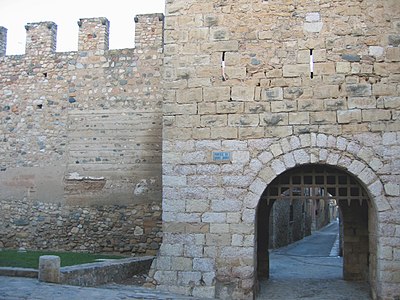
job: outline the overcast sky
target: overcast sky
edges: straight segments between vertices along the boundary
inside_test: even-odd
[[[134,16],[138,14],[149,13],[157,13],[164,12],[165,0],[113,0],[109,1],[103,0],[69,0],[65,1],[53,0],[0,0],[0,26],[8,28],[7,37],[7,55],[22,54],[25,52],[25,44],[26,32],[24,26],[28,23],[46,21],[53,21],[58,25],[57,36],[57,52],[77,50],[78,36],[78,28],[77,21],[81,18],[106,17],[110,22],[110,49],[132,48],[134,45]]]

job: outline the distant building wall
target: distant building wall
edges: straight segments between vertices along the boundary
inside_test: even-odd
[[[0,135],[1,151],[0,170],[0,247],[21,247],[47,249],[150,253],[154,254],[160,242],[161,214],[161,116],[162,94],[161,79],[163,52],[163,16],[159,14],[136,16],[136,34],[128,35],[127,39],[135,39],[136,49],[108,50],[108,20],[104,18],[79,19],[79,51],[60,53],[55,52],[57,25],[51,22],[31,23],[27,25],[26,55],[5,56],[6,30],[0,27]]]

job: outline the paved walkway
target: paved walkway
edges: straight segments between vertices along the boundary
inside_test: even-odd
[[[260,286],[261,290],[258,299],[279,300],[295,300],[299,299],[316,300],[365,300],[370,299],[368,284],[363,282],[351,282],[342,280],[342,268],[343,262],[342,258],[337,256],[339,250],[337,241],[338,223],[334,222],[310,236],[289,246],[271,251],[270,256],[270,279],[261,281]]]
[[[342,280],[342,258],[336,256],[338,250],[335,243],[337,236],[337,224],[331,224],[319,232],[287,247],[272,251],[270,255],[270,279],[261,282],[261,289],[258,299],[281,300],[296,300],[300,299],[311,300],[369,300],[369,288],[366,283],[348,282]],[[164,300],[168,299],[181,300],[195,299],[190,297],[180,296],[165,292],[134,286],[114,285],[92,288],[43,283],[35,279],[0,276],[0,300],[73,300],[77,299],[88,300],[94,299],[111,300],[134,299],[157,299]]]
[[[176,295],[166,292],[139,287],[115,285],[114,287],[107,286],[107,288],[95,287],[97,288],[72,286],[44,283],[40,282],[36,279],[23,278],[17,277],[4,277],[0,276],[0,300],[19,300],[23,299],[30,300],[90,300],[94,299],[109,300],[144,299],[157,299],[164,300],[168,299],[175,300],[192,300],[195,298]]]

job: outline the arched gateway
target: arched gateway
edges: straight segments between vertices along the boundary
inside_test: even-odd
[[[393,249],[382,244],[394,229],[391,223],[383,219],[392,213],[392,203],[388,201],[390,184],[383,184],[381,174],[375,170],[382,170],[387,162],[374,152],[372,148],[356,141],[331,135],[310,133],[273,140],[268,139],[234,143],[223,142],[197,143],[196,157],[175,167],[182,174],[178,177],[165,176],[163,206],[163,243],[151,274],[159,288],[195,295],[225,299],[251,299],[257,294],[258,279],[268,275],[268,212],[273,202],[288,196],[293,199],[310,198],[335,199],[340,206],[344,224],[344,279],[368,281],[375,299],[390,286],[382,279],[381,265],[393,258]],[[213,164],[200,162],[195,159],[206,157],[210,146],[214,147],[219,144],[226,149],[232,149],[233,158],[230,164]],[[232,170],[238,166],[237,176],[228,176],[221,171],[225,169]],[[166,145],[164,150],[180,146],[184,153],[190,144]],[[207,176],[189,174],[195,170],[208,172]],[[184,186],[183,180],[191,184]]]
[[[372,270],[376,267],[376,236],[375,211],[365,190],[355,177],[338,168],[319,164],[311,164],[293,168],[283,173],[270,183],[262,195],[257,209],[256,226],[257,252],[257,278],[265,278],[269,276],[269,263],[268,252],[270,236],[270,213],[273,206],[277,201],[290,201],[291,215],[293,214],[293,206],[298,218],[305,212],[304,207],[312,201],[316,202],[333,200],[337,203],[340,209],[343,226],[343,254],[344,258],[343,269],[343,279],[348,280],[357,280],[370,281],[370,275],[376,273]],[[296,228],[287,228],[295,233]]]

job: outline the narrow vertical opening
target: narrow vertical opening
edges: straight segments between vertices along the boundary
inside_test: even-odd
[[[226,52],[224,51],[222,52],[221,61],[221,66],[222,80],[224,81],[228,80],[227,79],[225,72],[225,56]]]
[[[313,49],[310,49],[310,78],[312,79],[314,75],[314,64],[313,53]]]

